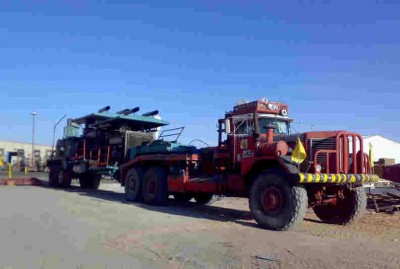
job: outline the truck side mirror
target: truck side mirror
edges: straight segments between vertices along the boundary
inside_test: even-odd
[[[231,133],[230,124],[230,120],[229,119],[225,119],[225,130],[226,134],[230,134]]]

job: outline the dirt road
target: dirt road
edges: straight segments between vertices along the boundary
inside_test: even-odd
[[[99,191],[87,193],[74,186],[71,190],[57,190],[44,187],[0,187],[0,235],[1,241],[0,268],[397,268],[400,263],[400,215],[367,214],[359,223],[350,227],[343,227],[321,224],[311,212],[307,216],[307,220],[292,232],[272,232],[257,228],[249,213],[246,200],[229,198],[218,202],[212,207],[195,205],[195,203],[179,204],[172,201],[169,207],[152,207],[141,204],[130,204],[125,202],[122,188],[115,184],[104,183]]]

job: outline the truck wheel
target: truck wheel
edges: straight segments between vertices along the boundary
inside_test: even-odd
[[[315,206],[313,209],[318,218],[322,221],[329,224],[348,225],[354,222],[362,216],[366,210],[367,202],[367,198],[365,190],[363,187],[358,187],[352,189],[346,188],[344,191],[344,199],[338,200],[336,205],[331,204],[319,206]]]
[[[289,230],[303,220],[306,210],[308,202],[307,193],[304,187],[289,184],[284,177],[273,173],[262,173],[255,180],[250,190],[249,199],[250,211],[257,222],[261,227],[272,230]]]
[[[193,197],[192,195],[185,193],[176,193],[174,194],[173,195],[175,200],[179,201],[180,202],[189,202]]]
[[[166,171],[160,167],[154,167],[148,169],[145,173],[143,179],[142,191],[143,195],[144,202],[149,204],[158,205],[164,205],[168,198],[168,188]]]
[[[125,180],[125,199],[131,202],[142,201],[143,197],[142,192],[142,186],[143,172],[141,168],[139,167],[135,167],[131,169],[130,169],[126,175]]]
[[[58,187],[65,188],[70,187],[72,178],[71,177],[68,171],[64,170],[61,168],[51,168],[49,174],[49,185],[52,187]]]
[[[70,173],[68,171],[62,170],[59,174],[59,186],[63,188],[67,188],[71,186],[71,183],[72,179]]]
[[[100,184],[101,179],[101,175],[100,175],[96,173],[89,172],[80,176],[79,179],[80,187],[84,189],[88,189],[93,190],[98,189]]]
[[[49,176],[49,186],[52,187],[58,187],[59,183],[58,177],[59,171],[60,169],[54,167],[50,167]]]
[[[217,201],[218,201],[218,197],[215,195],[207,193],[198,193],[194,195],[194,198],[197,203],[205,205],[211,205]]]

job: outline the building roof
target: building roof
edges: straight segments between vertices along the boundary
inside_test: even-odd
[[[384,139],[388,141],[390,141],[394,143],[400,144],[400,142],[390,139],[387,138],[383,136],[376,134],[374,135],[364,135],[362,136],[364,140],[365,139],[375,138],[373,137]]]
[[[0,140],[0,143],[17,143],[29,145],[32,145],[32,142],[16,141],[4,140]],[[52,147],[51,145],[47,145],[43,144],[34,143],[35,146],[51,147]]]

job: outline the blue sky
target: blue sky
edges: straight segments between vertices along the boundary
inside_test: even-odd
[[[182,141],[200,138],[214,145],[217,139],[216,121],[242,97],[250,100],[264,97],[288,103],[292,117],[301,122],[303,131],[314,125],[314,130],[346,129],[366,134],[378,134],[400,141],[399,115],[400,85],[400,1],[276,1],[234,0],[228,1],[194,0],[144,1],[122,0],[97,1],[87,0],[52,1],[48,0],[2,0],[0,6],[0,140],[31,141],[31,111],[37,111],[37,143],[51,144],[52,126],[62,115],[77,117],[109,104],[115,110],[140,105],[143,112],[159,108],[162,117],[176,126],[187,126]]]

